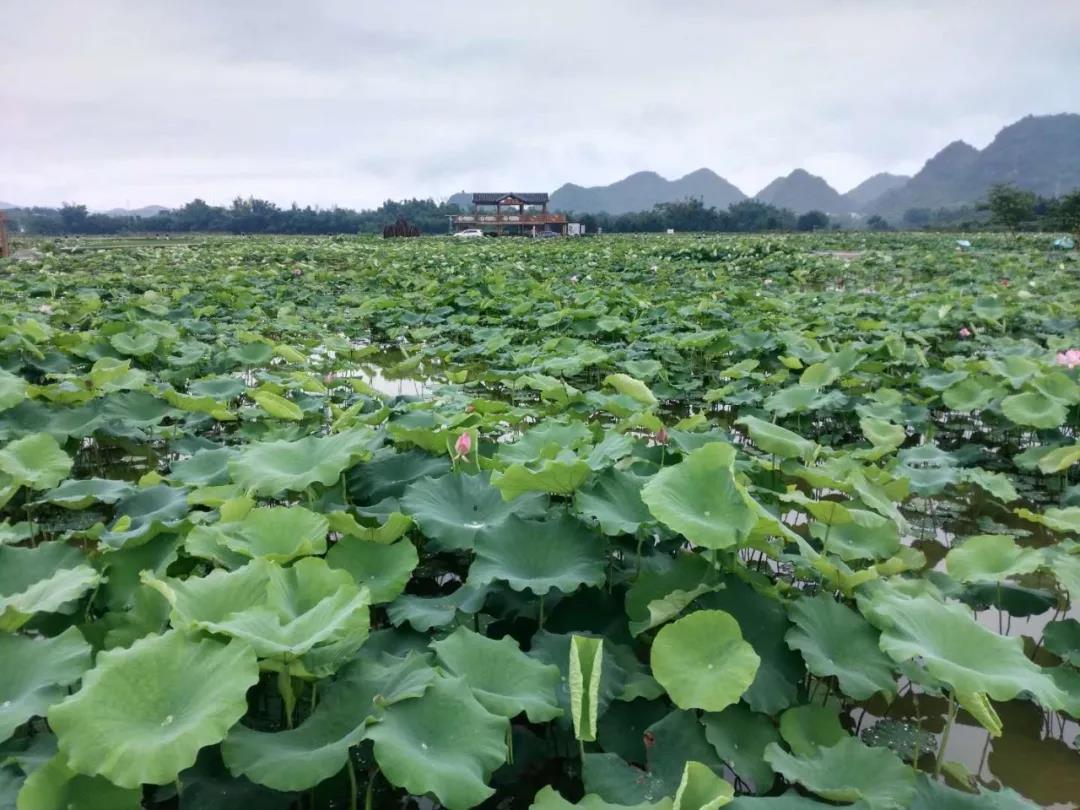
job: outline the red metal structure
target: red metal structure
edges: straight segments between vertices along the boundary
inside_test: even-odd
[[[500,236],[507,235],[533,236],[545,232],[553,232],[566,236],[567,222],[565,215],[548,213],[549,194],[544,193],[474,193],[472,198],[473,212],[450,217],[453,232],[469,229],[479,229],[488,234]]]

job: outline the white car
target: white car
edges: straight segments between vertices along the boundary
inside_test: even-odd
[[[454,233],[454,237],[459,238],[482,238],[484,235],[480,229],[466,229]]]

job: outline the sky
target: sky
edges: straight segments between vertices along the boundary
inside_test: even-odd
[[[1075,0],[756,0],[548,0],[544,3],[341,0],[156,0],[150,3],[110,0],[0,0],[0,201],[21,205],[81,202],[95,209],[181,204],[197,196],[220,205],[240,194],[300,205],[372,207],[389,198],[448,196],[457,191],[552,191],[564,182],[605,185],[638,170],[654,170],[671,179],[707,166],[752,195],[777,176],[802,167],[845,191],[875,172],[913,173],[938,150],[957,138],[983,148],[1000,128],[1026,115],[1080,111],[1080,3]]]

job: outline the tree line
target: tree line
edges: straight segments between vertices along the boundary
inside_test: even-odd
[[[669,231],[749,233],[777,231],[814,231],[843,228],[863,228],[871,230],[975,230],[999,227],[1011,231],[1063,231],[1080,233],[1080,189],[1059,198],[1044,198],[1007,184],[991,187],[985,200],[973,205],[936,209],[908,209],[897,224],[875,215],[865,219],[832,219],[820,210],[800,214],[749,198],[723,209],[705,205],[699,198],[658,204],[648,211],[619,214],[568,214],[571,220],[583,223],[587,233],[652,233]],[[31,235],[105,235],[197,232],[202,233],[323,235],[328,234],[376,234],[402,217],[424,234],[447,233],[449,216],[463,212],[457,205],[426,199],[387,201],[377,208],[358,211],[346,208],[280,207],[266,200],[237,197],[230,206],[213,206],[198,198],[178,208],[143,217],[90,213],[85,205],[65,204],[59,208],[23,208],[6,211],[16,230]]]

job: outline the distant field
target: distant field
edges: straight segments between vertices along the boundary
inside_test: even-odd
[[[435,797],[422,807],[575,807],[671,807],[808,808],[836,799],[881,808],[1080,806],[1080,252],[1054,250],[1048,236],[832,233],[800,236],[613,236],[562,240],[237,237],[21,240],[22,260],[0,261],[0,662],[0,806],[51,807],[41,796],[69,796],[100,807],[400,807],[409,795]]]

